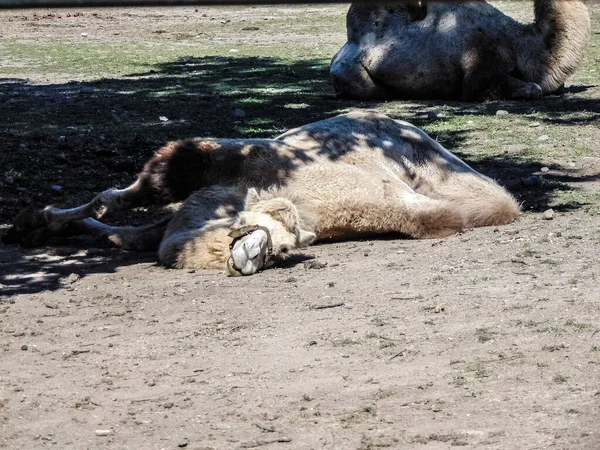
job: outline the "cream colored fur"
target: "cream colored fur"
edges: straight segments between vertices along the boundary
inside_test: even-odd
[[[519,207],[512,196],[493,181],[475,171],[417,128],[405,122],[396,121],[375,112],[356,112],[294,129],[277,138],[286,154],[293,148],[303,149],[302,158],[296,162],[296,169],[288,174],[280,185],[259,192],[252,188],[247,195],[243,187],[215,187],[209,192],[199,191],[189,198],[168,227],[159,251],[161,262],[181,268],[223,268],[229,254],[227,233],[230,228],[259,224],[271,229],[275,259],[281,258],[289,251],[309,244],[315,239],[347,239],[358,235],[397,232],[416,238],[440,238],[474,227],[505,224],[515,219],[519,213]],[[223,212],[224,216],[207,222],[195,220],[206,215],[205,207],[213,207],[214,198],[236,204],[245,203],[243,210],[236,216]],[[263,267],[257,262],[252,273]]]

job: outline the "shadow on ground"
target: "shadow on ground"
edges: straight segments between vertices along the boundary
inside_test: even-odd
[[[185,58],[157,66],[155,70],[122,78],[49,85],[33,85],[24,80],[0,79],[0,205],[0,223],[8,223],[22,208],[56,204],[66,206],[88,201],[97,193],[109,187],[122,187],[132,182],[147,158],[166,141],[193,136],[206,136],[236,138],[272,137],[291,128],[329,117],[352,108],[377,109],[380,104],[339,100],[333,94],[329,82],[327,64],[322,61],[299,61],[293,64],[273,58],[206,57],[202,58]],[[91,263],[88,255],[46,261],[2,245],[0,278],[1,296],[59,288],[63,278],[78,269],[80,275],[96,271],[113,272],[116,266],[139,260],[108,252],[103,263]],[[535,161],[526,163],[510,158],[495,157],[472,164],[479,170],[497,179],[511,189],[527,209],[544,210],[553,191],[569,181],[596,181],[598,174],[582,177],[575,171],[563,170],[557,182],[524,188],[520,179],[539,169],[540,163]],[[574,125],[600,121],[600,103],[570,93],[564,97],[524,103],[510,102],[511,111],[516,114],[530,114],[532,110],[546,112],[547,122]],[[446,103],[458,115],[489,115],[506,106],[505,101],[484,104]],[[435,107],[437,103],[424,101],[402,108],[402,118],[421,126],[427,123],[426,111]],[[470,130],[459,130],[444,134],[443,144],[468,162],[470,156],[459,152]],[[38,276],[28,278],[24,275],[39,272]]]

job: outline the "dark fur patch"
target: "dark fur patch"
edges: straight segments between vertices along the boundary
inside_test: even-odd
[[[239,176],[241,163],[246,157],[238,152],[217,152],[221,146],[214,141],[191,140],[181,140],[183,141],[172,142],[157,151],[153,158],[146,163],[140,175],[140,180],[144,191],[152,192],[152,197],[147,200],[163,203],[185,200],[191,193],[201,188],[219,182],[223,184]]]

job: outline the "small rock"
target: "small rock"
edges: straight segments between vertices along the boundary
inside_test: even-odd
[[[239,50],[237,49],[230,49],[230,52],[233,53],[239,52]]]
[[[532,175],[531,176],[524,178],[521,180],[523,185],[526,186],[535,186],[540,184],[540,181],[538,176]]]
[[[5,177],[4,182],[9,185],[12,185],[14,182],[14,177],[13,177],[9,175]]]
[[[540,126],[540,122],[533,122],[528,125],[531,127],[538,127]]]
[[[159,116],[159,120],[163,122],[169,121],[169,119],[165,116]]]
[[[168,401],[164,403],[163,406],[165,409],[169,409],[173,407],[174,406],[174,402],[170,401]]]
[[[234,113],[233,113],[236,118],[243,118],[246,116],[245,111],[239,108],[238,108],[234,110]]]
[[[24,344],[21,346],[21,350],[25,351],[28,350],[28,346]]]
[[[439,119],[439,115],[437,112],[433,111],[428,111],[427,114],[427,119],[431,121],[434,121]]]
[[[470,120],[468,121],[467,122],[468,125],[473,125],[474,123],[474,121]]]
[[[545,211],[544,212],[542,216],[544,220],[553,220],[554,216],[554,212],[553,209],[549,209]]]
[[[331,288],[335,286],[335,282],[331,281],[332,282],[328,282],[327,285],[330,289]]]
[[[180,448],[184,448],[188,446],[188,442],[187,441],[183,441],[178,444],[179,449]]]
[[[538,141],[545,141],[550,139],[551,138],[547,135],[543,135],[538,138]]]
[[[539,170],[541,170],[541,172],[545,173],[549,172],[550,169],[547,167],[543,167]]]
[[[87,37],[88,35],[88,34],[84,32],[82,33],[81,34],[82,37]]]
[[[112,432],[112,430],[105,430],[99,429],[95,431],[96,436],[109,436]]]
[[[79,281],[81,277],[80,275],[75,273],[71,273],[66,279],[65,282],[69,284],[75,283],[75,282]]]
[[[497,110],[495,114],[497,115],[495,116],[500,116],[507,115],[510,113],[506,110]]]
[[[51,185],[50,187],[53,191],[58,192],[62,191],[62,187],[59,185]]]
[[[310,260],[312,261],[307,261],[303,263],[305,270],[314,269],[321,269],[326,267],[328,263],[322,263],[317,260]]]

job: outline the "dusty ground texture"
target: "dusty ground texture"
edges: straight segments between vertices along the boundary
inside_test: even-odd
[[[242,448],[337,449],[441,449],[457,446],[492,449],[600,449],[600,311],[599,304],[600,122],[600,5],[590,4],[594,32],[585,64],[569,84],[566,95],[534,102],[473,104],[426,102],[351,103],[334,99],[327,77],[327,62],[344,41],[345,6],[2,11],[0,15],[0,219],[4,229],[19,209],[51,203],[67,206],[90,199],[98,190],[128,184],[154,149],[170,139],[196,135],[230,137],[276,135],[279,131],[354,108],[373,108],[416,123],[483,172],[497,178],[523,202],[524,216],[511,226],[475,230],[443,240],[417,241],[386,239],[314,246],[282,267],[247,278],[226,278],[223,273],[175,271],[156,266],[154,255],[121,252],[80,236],[29,251],[0,243],[0,448],[119,449],[237,449]],[[496,4],[524,19],[532,17],[528,2]],[[139,222],[155,211],[138,211],[126,218]],[[548,208],[555,210],[552,221],[542,218]],[[244,109],[245,117],[235,117],[235,108]]]

